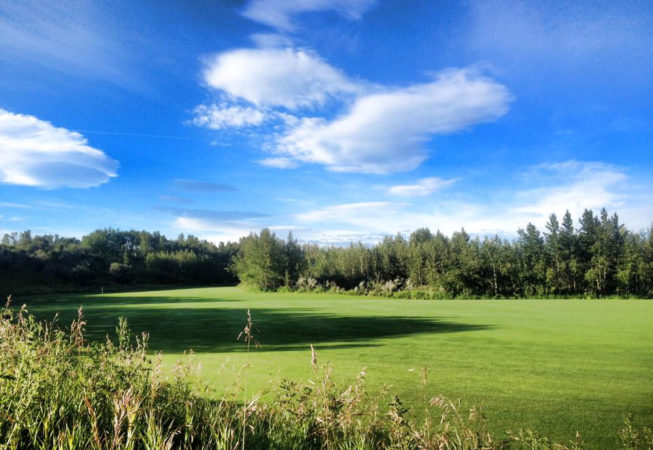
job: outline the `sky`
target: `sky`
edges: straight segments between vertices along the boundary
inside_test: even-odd
[[[651,1],[514,1],[266,0],[182,1],[0,0],[0,233],[31,229],[33,233],[80,237],[97,228],[158,230],[172,238],[183,232],[216,242],[232,240],[267,227],[283,238],[290,232],[301,241],[338,245],[354,241],[374,243],[386,236],[426,227],[448,234],[463,228],[470,234],[513,236],[530,222],[543,229],[549,215],[570,212],[576,221],[585,208],[616,212],[631,231],[647,229],[653,222],[653,5]]]

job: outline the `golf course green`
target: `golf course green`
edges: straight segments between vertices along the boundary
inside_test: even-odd
[[[368,391],[375,392],[386,385],[408,406],[416,406],[437,393],[462,401],[463,406],[481,406],[494,433],[529,427],[556,440],[567,442],[579,431],[588,448],[611,448],[626,414],[635,414],[635,424],[653,426],[653,302],[644,300],[453,300],[431,301],[385,299],[329,294],[251,292],[240,288],[202,288],[98,295],[63,295],[16,299],[40,318],[51,319],[58,312],[61,325],[68,324],[81,304],[88,322],[87,338],[102,339],[115,328],[119,316],[126,317],[134,332],[148,331],[152,351],[162,351],[166,367],[189,357],[183,353],[192,348],[194,361],[202,366],[200,377],[219,392],[230,387],[245,364],[249,393],[271,389],[283,378],[305,380],[312,377],[310,344],[316,348],[319,364],[329,363],[338,382],[352,381],[365,367]],[[254,321],[254,334],[262,347],[249,349],[235,338],[246,323],[248,308]],[[429,372],[426,388],[420,381],[423,367]]]

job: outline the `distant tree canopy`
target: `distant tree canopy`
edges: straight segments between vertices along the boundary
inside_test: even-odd
[[[531,224],[518,231],[516,240],[511,241],[497,237],[473,238],[463,230],[448,237],[439,232],[433,233],[425,228],[417,229],[406,239],[401,235],[389,236],[373,247],[358,243],[345,247],[299,246],[290,236],[285,242],[266,229],[241,240],[239,253],[235,261],[235,271],[241,282],[263,290],[275,290],[284,286],[289,289],[345,289],[388,294],[401,289],[427,289],[443,298],[465,296],[494,297],[519,297],[588,295],[598,297],[613,295],[653,297],[653,238],[651,230],[637,234],[626,229],[615,214],[611,216],[603,209],[598,216],[587,209],[580,219],[578,229],[574,228],[571,215],[567,212],[560,222],[554,213],[550,216],[543,233]]]
[[[304,256],[301,248],[290,234],[287,241],[281,240],[267,229],[263,229],[259,235],[253,234],[240,240],[240,250],[234,261],[234,268],[241,282],[254,286],[262,290],[275,290],[284,285],[290,287],[296,283],[302,271],[304,262]]]
[[[232,284],[238,281],[230,269],[234,257],[238,251],[238,244],[234,243],[215,245],[192,236],[185,237],[181,235],[175,240],[169,240],[158,232],[152,233],[144,231],[122,231],[111,229],[95,230],[80,240],[73,238],[65,238],[55,235],[33,236],[30,231],[19,233],[5,234],[0,245],[0,284],[17,285],[16,280],[32,285],[47,285],[88,286],[108,283],[127,284]]]
[[[568,211],[560,220],[552,213],[543,232],[531,224],[519,230],[514,241],[497,237],[473,238],[463,230],[448,236],[424,228],[418,229],[406,238],[400,234],[389,236],[376,245],[351,244],[347,247],[323,247],[311,244],[300,245],[290,234],[285,241],[266,229],[243,238],[239,242],[215,245],[191,236],[171,240],[158,233],[141,231],[97,230],[79,240],[50,235],[34,236],[29,232],[6,234],[0,244],[0,287],[23,284],[79,286],[96,286],[101,283],[130,284],[234,284],[238,282],[263,290],[291,289],[308,290],[325,289],[390,294],[400,290],[426,290],[441,298],[467,296],[496,297],[566,296],[587,295],[599,297],[613,295],[653,297],[653,229],[638,233],[627,230],[615,215],[603,210],[597,215],[586,209],[576,228]]]

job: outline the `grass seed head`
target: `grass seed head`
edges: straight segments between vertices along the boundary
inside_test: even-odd
[[[312,344],[310,344],[311,352],[311,364],[315,373],[318,369],[317,362],[317,354]]]

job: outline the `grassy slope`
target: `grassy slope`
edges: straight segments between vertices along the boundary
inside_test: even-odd
[[[247,376],[250,391],[269,387],[280,377],[305,378],[311,376],[309,343],[315,344],[320,362],[331,361],[336,375],[344,380],[352,378],[365,366],[370,389],[389,383],[408,405],[425,394],[419,385],[419,368],[429,368],[428,394],[442,394],[484,407],[494,431],[530,427],[559,440],[571,439],[578,428],[590,447],[610,447],[625,413],[634,412],[640,424],[653,425],[653,302],[632,300],[604,301],[563,300],[472,301],[424,301],[386,300],[330,295],[252,293],[236,288],[210,288],[87,296],[53,296],[27,300],[31,311],[47,319],[61,311],[66,324],[80,304],[84,305],[91,335],[100,338],[115,327],[117,316],[127,316],[134,331],[150,330],[152,348],[165,351],[164,361],[172,364],[187,347],[195,349],[203,378],[219,387],[231,383],[238,369],[248,361],[252,364]],[[248,356],[235,338],[245,321],[247,308],[251,308],[263,347]]]

